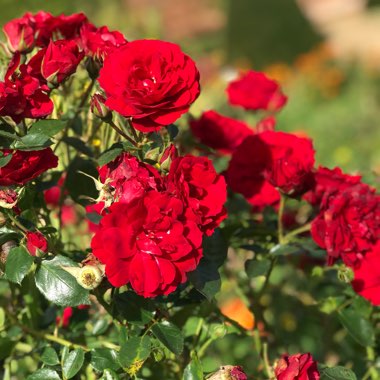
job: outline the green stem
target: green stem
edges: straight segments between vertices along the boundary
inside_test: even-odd
[[[280,200],[279,208],[278,213],[278,240],[281,245],[285,243],[284,236],[284,232],[283,223],[282,221],[284,212],[285,204],[285,199],[286,199],[284,195],[281,195]]]
[[[284,242],[287,243],[291,241],[291,239],[300,234],[310,231],[311,227],[311,223],[307,223],[309,224],[305,224],[305,225],[291,231],[284,236],[283,239]]]
[[[131,119],[128,119],[128,125],[133,137],[136,142],[139,142],[140,140],[139,136],[137,136],[137,133],[135,129],[132,124]]]
[[[112,120],[107,123],[115,130],[115,131],[127,140],[133,145],[136,147],[137,147],[137,143],[132,139],[120,128],[112,121]]]
[[[6,214],[13,223],[16,227],[17,227],[24,233],[28,232],[28,229],[21,224],[11,213]]]
[[[269,362],[268,353],[268,347],[267,343],[264,343],[263,346],[263,357],[264,367],[268,377],[270,379],[274,378],[274,375],[271,367]]]

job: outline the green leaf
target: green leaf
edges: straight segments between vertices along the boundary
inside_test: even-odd
[[[30,269],[33,263],[33,259],[32,257],[25,248],[20,246],[21,247],[16,247],[10,250],[6,261],[5,272],[6,276],[9,281],[14,282],[20,284]]]
[[[59,359],[57,354],[54,348],[50,347],[46,347],[41,356],[41,359],[44,364],[52,366],[59,364]]]
[[[2,360],[8,357],[11,353],[13,349],[16,344],[17,343],[13,341],[7,337],[2,337],[4,338],[0,338],[0,360]]]
[[[211,237],[204,237],[203,242],[203,250],[204,254],[196,270],[188,274],[188,278],[195,288],[209,300],[211,300],[220,289],[221,284],[220,275],[218,269],[224,262],[226,258],[228,246],[219,229],[218,231],[217,229]]]
[[[51,119],[47,119],[43,120],[40,120],[33,124],[30,128],[28,132],[28,133],[32,133],[34,134],[38,133],[43,134],[47,136],[52,137],[54,136],[64,129],[67,124],[67,122],[66,121]]]
[[[184,345],[184,338],[181,331],[178,327],[167,321],[154,324],[152,328],[152,332],[159,341],[171,351],[175,354],[178,355],[182,353]]]
[[[341,366],[335,366],[337,367],[326,368],[321,371],[320,376],[320,380],[355,380],[357,379],[355,373],[349,369],[346,368]]]
[[[0,168],[4,167],[5,166],[9,163],[13,156],[12,154],[7,154],[9,155],[5,156],[4,155],[0,157]]]
[[[191,361],[186,367],[184,371],[183,378],[183,380],[202,380],[204,379],[202,366],[196,353],[192,351],[191,356]]]
[[[124,369],[133,366],[139,367],[148,358],[150,354],[150,350],[151,346],[149,337],[145,335],[146,336],[140,337],[133,337],[129,339],[126,343],[122,345],[119,354],[119,360]]]
[[[123,149],[120,147],[114,147],[116,148],[112,148],[104,152],[98,159],[98,165],[101,166],[105,165],[112,161],[117,157],[123,152]]]
[[[42,262],[36,272],[35,279],[36,285],[40,292],[50,301],[60,306],[77,306],[81,304],[89,304],[89,292],[78,284],[75,278],[61,267],[60,259],[54,259],[49,261],[46,260]]]
[[[271,261],[266,259],[262,259],[264,260],[247,260],[245,264],[245,269],[248,277],[252,278],[260,276],[266,276],[271,266]]]
[[[82,366],[84,362],[84,351],[81,349],[76,349],[72,351],[71,351],[63,363],[62,367],[63,373],[66,379],[69,379],[73,377],[78,373]]]
[[[0,332],[3,328],[5,323],[5,313],[4,308],[0,307]]]
[[[2,245],[6,242],[12,240],[18,240],[19,235],[18,234],[17,232],[5,226],[4,226],[0,228],[0,245]]]
[[[350,309],[345,309],[338,312],[340,322],[349,333],[356,342],[365,347],[369,346],[373,346],[375,343],[375,338],[374,329],[371,323],[367,319],[360,315],[357,311]]]
[[[94,369],[100,372],[107,370],[111,370],[116,371],[120,369],[119,358],[119,354],[115,350],[104,348],[95,349],[91,350],[91,359],[90,363]]]
[[[121,379],[119,377],[114,371],[108,369],[104,371],[102,377],[98,380],[117,380]]]
[[[290,245],[281,245],[279,244],[275,246],[270,250],[270,254],[277,256],[289,255],[297,253],[299,253],[303,250],[298,246]]]
[[[154,318],[155,307],[152,301],[148,299],[142,297],[138,295],[131,291],[128,291],[123,293],[119,294],[115,297],[115,303],[118,311],[129,323],[142,326],[150,322]]]
[[[52,369],[46,368],[45,368],[37,370],[34,374],[28,376],[27,379],[28,380],[59,380],[61,379],[57,372]]]
[[[11,145],[14,149],[27,150],[37,150],[45,148],[53,144],[52,140],[50,140],[50,137],[42,133],[28,133],[28,134],[22,137]]]
[[[92,333],[94,335],[99,335],[105,333],[109,326],[109,321],[105,318],[103,317],[102,319],[96,320],[93,326]]]

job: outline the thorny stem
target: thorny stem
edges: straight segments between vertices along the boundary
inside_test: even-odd
[[[263,359],[265,370],[269,379],[275,378],[274,377],[274,376],[271,366],[269,362],[268,353],[268,347],[267,343],[263,343]]]
[[[18,221],[17,220],[11,213],[6,214],[13,223],[16,227],[17,227],[24,233],[28,232],[28,229],[26,228]]]
[[[137,147],[137,143],[132,139],[120,128],[119,128],[112,120],[107,123],[115,130],[115,131],[127,140],[133,145],[136,147]]]

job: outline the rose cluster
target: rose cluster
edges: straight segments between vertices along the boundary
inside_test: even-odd
[[[93,253],[105,266],[106,276],[112,285],[118,287],[128,284],[139,294],[145,297],[152,297],[171,293],[182,283],[186,281],[188,272],[195,270],[202,256],[202,239],[204,234],[210,235],[226,216],[224,205],[226,198],[226,187],[224,178],[216,172],[208,158],[191,156],[180,157],[172,153],[173,158],[167,175],[163,175],[154,167],[137,159],[129,153],[123,153],[113,161],[98,169],[101,181],[104,185],[100,195],[100,200],[105,207],[101,210],[102,218],[91,243]]]
[[[286,99],[277,83],[271,80],[261,73],[251,71],[229,85],[227,89],[228,99],[231,105],[243,107],[247,110],[266,112],[254,129],[242,121],[221,115],[213,111],[204,112],[199,119],[191,121],[191,129],[195,137],[202,143],[223,154],[230,154],[231,158],[225,174],[226,182],[233,191],[242,194],[255,210],[259,211],[268,206],[277,208],[281,197],[302,198],[313,206],[316,215],[311,224],[311,234],[316,244],[327,251],[327,262],[330,266],[339,258],[356,273],[353,285],[354,290],[376,305],[380,304],[379,290],[380,286],[380,252],[379,248],[380,232],[380,197],[375,190],[361,181],[361,177],[344,174],[339,168],[331,169],[314,166],[314,151],[312,141],[302,133],[294,134],[276,131],[273,113],[278,111],[286,104]]]

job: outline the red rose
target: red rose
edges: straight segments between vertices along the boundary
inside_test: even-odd
[[[13,189],[9,188],[3,188],[5,189],[0,189],[0,207],[2,207],[8,209],[12,209],[16,204],[18,199],[18,195]]]
[[[276,111],[282,108],[287,103],[287,98],[281,91],[279,84],[267,77],[264,73],[252,71],[250,71],[228,85],[227,92],[230,104],[240,106],[248,110],[265,110]]]
[[[172,293],[179,284],[187,281],[186,273],[195,269],[202,255],[202,234],[195,223],[185,217],[185,207],[182,201],[166,193],[160,193],[152,189],[142,197],[127,204],[123,203],[114,203],[109,209],[110,213],[104,216],[101,221],[98,230],[92,240],[91,245],[93,253],[105,266],[105,271],[109,281],[114,286],[119,287],[129,283],[137,294],[147,297],[152,297]]]
[[[12,158],[4,167],[0,168],[0,186],[23,185],[28,182],[37,177],[48,169],[56,167],[58,164],[58,157],[54,155],[53,151],[49,148],[44,148],[46,149],[33,151],[7,150],[1,150],[5,156],[12,154]]]
[[[153,167],[140,161],[135,157],[127,153],[124,153],[120,155],[113,161],[99,168],[100,181],[107,185],[112,195],[112,200],[127,203],[132,201],[137,198],[142,197],[147,190],[153,189],[158,190],[162,189],[162,179],[158,171]],[[100,196],[106,201],[109,197],[109,193]]]
[[[98,231],[99,227],[99,225],[93,222],[89,219],[89,214],[102,215],[103,215],[103,210],[105,206],[104,202],[99,202],[99,203],[87,205],[85,208],[87,216],[87,219],[86,219],[88,226],[89,231],[94,233]]]
[[[241,121],[221,115],[216,112],[211,110],[203,113],[200,119],[191,121],[190,126],[193,134],[199,139],[201,143],[225,153],[230,153],[248,136],[253,134],[253,130],[245,123]]]
[[[53,16],[49,13],[41,11],[34,15],[38,36],[37,41],[37,45],[41,47],[46,47],[50,42],[52,40],[62,39],[71,40],[75,39],[79,37],[81,27],[87,23],[87,17],[82,13],[78,13],[67,16],[63,14],[59,16]]]
[[[355,277],[352,283],[353,289],[360,295],[371,302],[373,305],[378,306],[380,305],[380,240],[365,256],[358,266],[354,268],[354,273]]]
[[[26,118],[38,119],[48,116],[53,110],[53,104],[49,97],[43,84],[38,78],[31,76],[28,72],[28,66],[24,64],[20,65],[20,54],[16,53],[11,62],[6,73],[4,82],[0,82],[0,116],[9,116],[17,123]]]
[[[359,184],[361,180],[361,176],[355,176],[344,174],[340,168],[330,169],[323,167],[319,167],[317,171],[314,174],[314,182],[313,187],[310,191],[305,194],[303,198],[307,201],[313,205],[321,205],[327,202],[330,196],[332,196],[337,193],[340,192],[353,185]]]
[[[44,197],[46,204],[51,206],[58,207],[60,201],[62,189],[63,186],[65,181],[65,174],[63,174],[58,181],[56,185],[44,191]],[[66,192],[65,190],[65,197],[68,193],[67,190]]]
[[[364,184],[358,184],[347,188],[341,192],[330,198],[326,205],[324,205],[319,215],[313,220],[311,232],[314,240],[320,247],[327,250],[328,258],[328,264],[331,264],[340,257],[347,265],[352,266],[358,265],[368,251],[372,250],[373,246],[380,238],[380,196],[375,194],[375,190]]]
[[[293,355],[283,355],[281,359],[279,360],[275,369],[275,373],[276,379],[281,380],[319,380],[320,376],[317,366],[317,362],[313,358],[310,353],[300,354],[301,353]]]
[[[207,157],[196,157],[188,155],[176,158],[172,163],[167,179],[168,190],[185,201],[188,206],[196,216],[196,221],[200,228],[206,235],[210,236],[214,230],[227,216],[224,206],[227,196],[226,185],[224,177],[216,173],[212,163]]]
[[[71,307],[65,307],[63,311],[62,316],[57,316],[56,319],[56,325],[59,327],[66,328],[69,326],[73,313],[73,308]]]
[[[259,134],[260,138],[265,142],[268,148],[270,156],[270,161],[266,167],[264,175],[269,182],[275,187],[288,194],[304,192],[312,183],[312,171],[314,164],[314,150],[311,140],[287,133],[283,132],[275,132],[270,131]]]
[[[108,120],[108,118],[112,119],[112,113],[105,104],[106,99],[105,98],[105,97],[100,94],[96,93],[98,94],[94,94],[91,98],[90,107],[91,111],[95,116],[100,118],[104,120]]]
[[[56,85],[60,83],[75,72],[84,55],[79,49],[77,45],[74,41],[60,40],[58,41],[51,41],[46,49],[42,62],[41,71],[42,76],[49,82],[53,83]]]
[[[17,18],[12,20],[4,25],[3,30],[7,38],[9,48],[13,52],[18,51],[22,53],[28,52],[32,50],[35,44],[36,25],[32,15],[29,13],[25,13],[21,18]]]
[[[27,232],[26,237],[26,247],[29,252],[32,256],[35,256],[36,254],[37,249],[41,250],[41,251],[46,253],[48,250],[48,244],[47,240],[43,234],[37,231],[38,232]]]
[[[268,131],[275,131],[276,121],[275,117],[271,116],[270,116],[263,119],[258,122],[255,129],[257,133],[260,133]]]
[[[267,206],[275,206],[279,201],[280,195],[273,185],[268,182],[265,176],[265,169],[271,162],[271,157],[269,148],[265,142],[260,138],[261,134],[257,134],[246,138],[240,146],[234,152],[228,168],[226,172],[226,179],[229,186],[233,191],[242,194],[253,207],[261,209]]]
[[[92,57],[102,61],[110,52],[116,48],[126,44],[128,42],[121,33],[117,31],[109,31],[107,27],[103,26],[97,29],[94,25],[88,23],[83,26],[80,33],[80,45],[82,46],[86,56]]]
[[[193,61],[181,51],[179,46],[174,44],[157,40],[135,40],[113,51],[105,58],[103,67],[100,72],[99,82],[106,94],[107,99],[106,104],[109,108],[118,112],[124,116],[132,119],[132,123],[135,128],[143,132],[148,132],[158,130],[163,126],[168,125],[176,121],[183,113],[187,112],[190,106],[196,99],[200,93],[199,80],[199,73]]]

